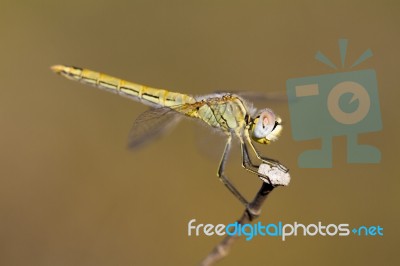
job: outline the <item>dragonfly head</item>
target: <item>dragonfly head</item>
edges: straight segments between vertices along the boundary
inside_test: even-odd
[[[279,136],[282,129],[281,121],[280,117],[276,116],[272,110],[268,109],[261,109],[257,115],[254,119],[252,124],[250,128],[251,134],[251,138],[255,141],[262,144],[268,144],[272,141],[275,141]]]

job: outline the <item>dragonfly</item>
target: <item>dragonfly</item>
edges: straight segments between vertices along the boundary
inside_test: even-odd
[[[152,139],[163,134],[183,117],[188,117],[200,120],[211,127],[223,133],[226,137],[226,144],[218,168],[217,175],[222,182],[237,199],[247,207],[249,203],[225,174],[225,167],[232,144],[232,139],[237,138],[240,143],[243,167],[250,172],[259,176],[261,180],[275,186],[267,175],[258,172],[258,165],[253,162],[250,156],[250,150],[264,164],[277,168],[287,173],[288,169],[277,160],[263,156],[255,148],[254,143],[268,144],[278,139],[282,129],[282,119],[268,108],[258,110],[247,100],[238,93],[217,93],[196,97],[181,93],[141,85],[84,68],[60,65],[55,65],[50,68],[56,73],[69,79],[94,86],[140,102],[151,107],[150,110],[143,112],[135,121],[129,139],[129,147],[135,148]]]

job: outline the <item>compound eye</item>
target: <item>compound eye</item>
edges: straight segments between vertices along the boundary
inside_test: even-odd
[[[253,132],[254,139],[255,138],[264,138],[269,134],[271,133],[275,124],[275,117],[274,113],[270,110],[269,109],[265,109],[260,112],[260,115],[256,117],[255,122],[255,126]]]
[[[262,125],[264,129],[266,128],[269,122],[269,120],[267,116],[265,116],[262,121]]]
[[[271,127],[271,130],[273,126],[274,127],[276,121],[275,116],[275,115],[271,110],[267,109],[261,113],[262,122],[263,126],[263,128]]]

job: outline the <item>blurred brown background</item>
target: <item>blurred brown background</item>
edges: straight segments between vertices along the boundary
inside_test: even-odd
[[[377,73],[383,123],[383,131],[361,135],[360,141],[378,147],[382,153],[382,163],[374,165],[346,164],[346,138],[334,138],[334,167],[330,169],[301,169],[297,167],[297,157],[302,151],[319,145],[319,141],[296,142],[292,139],[287,104],[267,103],[287,121],[283,135],[279,141],[268,147],[260,147],[261,151],[285,163],[291,169],[292,181],[289,187],[276,189],[265,204],[260,222],[347,223],[354,226],[377,225],[384,227],[384,237],[293,237],[284,242],[278,238],[258,237],[249,242],[242,239],[235,244],[230,255],[218,265],[377,265],[398,265],[399,225],[399,173],[398,169],[399,137],[399,119],[400,5],[395,1],[337,1],[328,5],[311,1],[5,1],[0,1],[0,120],[1,124],[0,155],[0,265],[195,265],[220,241],[220,237],[187,237],[187,222],[194,218],[200,223],[229,223],[238,218],[243,208],[216,178],[217,160],[209,160],[199,150],[197,142],[199,126],[186,120],[168,136],[136,152],[126,150],[126,138],[136,116],[147,108],[135,102],[63,79],[50,72],[49,65],[62,64],[86,67],[147,85],[198,95],[221,90],[284,91],[286,79],[336,72],[314,59],[315,51],[322,50],[334,63],[340,60],[337,42],[339,38],[349,38],[347,62],[352,62],[369,47],[375,55],[356,69],[374,68]],[[241,168],[239,155],[233,155],[228,166],[228,174],[248,197],[253,197],[260,184],[259,180]]]

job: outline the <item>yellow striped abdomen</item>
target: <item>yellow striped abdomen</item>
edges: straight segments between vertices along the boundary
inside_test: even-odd
[[[185,104],[192,104],[196,102],[194,98],[188,95],[169,91],[162,89],[158,89],[145,86],[130,82],[104,74],[87,69],[84,69],[76,67],[71,67],[60,65],[56,65],[51,67],[53,71],[69,79],[92,85],[96,87],[110,91],[129,98],[137,100],[147,105],[153,106],[165,106],[169,107],[182,105]]]

